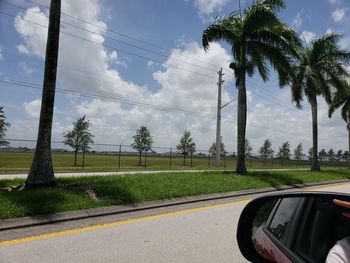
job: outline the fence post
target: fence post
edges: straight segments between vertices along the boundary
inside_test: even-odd
[[[118,162],[118,170],[120,170],[121,158],[121,148],[122,144],[120,144],[119,147]]]
[[[169,169],[173,168],[172,167],[172,148],[170,148],[169,162]]]

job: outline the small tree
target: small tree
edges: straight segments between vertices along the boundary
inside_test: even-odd
[[[334,161],[336,156],[335,157],[335,153],[333,149],[330,149],[327,154],[328,156],[328,160],[330,161]]]
[[[73,127],[74,126],[72,130],[67,132],[63,135],[65,139],[64,138],[64,143],[69,146],[73,148],[75,156],[74,162],[74,166],[78,165],[77,164],[77,155],[80,150],[82,150],[84,154],[88,149],[89,148],[89,144],[93,143],[93,137],[94,137],[90,132],[90,127],[91,123],[87,120],[86,121],[86,116],[83,116],[73,123]]]
[[[4,145],[8,145],[10,143],[4,139],[7,129],[10,125],[7,121],[6,123],[6,117],[3,108],[3,106],[0,106],[0,146]]]
[[[326,159],[327,157],[327,151],[326,153],[325,149],[322,149],[319,153],[319,157],[322,161]]]
[[[209,150],[210,153],[214,156],[216,156],[216,142],[214,142],[211,146]],[[220,143],[221,148],[220,150],[221,156],[225,156],[227,153],[226,149],[225,151],[225,146],[223,142]]]
[[[290,159],[290,145],[288,141],[287,142],[283,142],[280,148],[279,147],[279,151],[277,155],[278,158],[285,159],[287,160]]]
[[[142,152],[146,152],[151,150],[152,148],[153,140],[151,135],[150,132],[147,127],[142,125],[136,132],[137,133],[133,136],[134,142],[131,146],[139,152],[139,164],[137,165],[141,166],[142,163],[141,162]]]
[[[299,143],[295,149],[294,152],[294,159],[298,161],[300,161],[303,157],[304,156],[303,151],[303,147],[302,143]]]
[[[338,150],[336,156],[336,160],[339,161],[342,159],[343,151],[344,150]]]
[[[194,142],[193,141],[193,137],[192,139],[190,130],[185,130],[183,135],[179,142],[179,143],[176,147],[178,152],[182,154],[183,156],[183,164],[185,167],[186,163],[186,157],[187,155],[192,153],[193,154],[196,150],[196,146]]]
[[[311,148],[313,147],[309,148],[308,155],[308,159],[311,161],[313,158],[313,148]]]
[[[245,139],[245,156],[247,157],[251,157],[252,155],[253,148],[250,143],[249,139]]]
[[[90,144],[94,143],[93,139],[93,135],[92,135],[89,133],[84,133],[82,137],[81,149],[83,154],[83,158],[82,167],[86,166],[85,165],[85,153],[89,151],[90,149]]]
[[[269,158],[273,158],[273,155],[274,151],[272,149],[272,145],[270,140],[268,139],[266,140],[265,140],[263,144],[259,150],[260,157],[263,158],[266,166],[266,159]]]

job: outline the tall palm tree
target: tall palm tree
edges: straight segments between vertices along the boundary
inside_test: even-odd
[[[44,76],[42,99],[38,133],[37,142],[33,160],[29,174],[26,180],[26,187],[29,187],[41,185],[50,185],[55,183],[54,171],[52,166],[51,147],[51,139],[53,115],[57,69],[60,25],[61,4],[61,0],[51,0],[50,9],[48,33],[47,39]]]
[[[337,44],[341,36],[335,32],[330,34],[327,34],[313,41],[310,47],[306,46],[300,49],[297,64],[295,67],[296,74],[296,78],[292,86],[292,100],[300,107],[300,103],[304,96],[307,98],[311,106],[312,120],[313,149],[311,171],[319,171],[320,167],[318,159],[318,136],[317,113],[317,96],[323,96],[328,104],[330,104],[332,91],[341,88],[342,80],[348,75],[343,63],[349,61],[350,55],[347,51],[340,49]]]
[[[332,99],[332,102],[329,109],[329,117],[331,117],[336,109],[341,108],[341,115],[347,125],[348,135],[348,149],[350,153],[350,85],[348,82],[344,81],[343,82],[342,88],[337,90]],[[350,157],[348,160],[348,166],[350,169]]]
[[[300,42],[294,30],[290,29],[287,25],[281,22],[276,13],[280,8],[284,8],[284,0],[260,0],[245,9],[242,16],[238,13],[233,13],[226,17],[218,19],[204,30],[202,38],[202,43],[205,50],[208,50],[210,42],[223,40],[230,45],[233,58],[230,68],[234,71],[235,77],[235,84],[238,91],[237,120],[237,151],[238,157],[236,171],[239,174],[247,174],[245,162],[245,148],[246,124],[247,112],[246,89],[246,74],[251,77],[257,70],[264,81],[268,81],[269,71],[269,64],[278,72],[280,86],[286,85],[292,80],[293,70],[291,63],[291,57],[296,55],[296,47]]]

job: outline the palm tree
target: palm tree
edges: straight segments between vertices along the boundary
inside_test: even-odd
[[[337,109],[341,107],[341,115],[347,125],[348,135],[348,147],[350,153],[350,84],[343,80],[343,84],[341,88],[337,90],[332,99],[332,102],[329,109],[329,117],[331,117],[336,109]],[[349,169],[350,167],[350,159],[348,159],[349,164],[348,165]],[[339,150],[338,153],[340,152]]]
[[[268,81],[269,71],[269,64],[277,71],[279,78],[279,82],[280,86],[284,86],[291,82],[293,71],[291,63],[291,56],[296,56],[296,47],[300,42],[294,30],[290,29],[286,24],[282,23],[276,15],[276,11],[284,7],[284,0],[260,0],[247,8],[242,16],[237,13],[233,13],[226,17],[218,19],[204,30],[202,40],[204,49],[208,51],[210,42],[223,40],[230,45],[233,58],[230,68],[234,71],[235,77],[235,84],[238,91],[237,120],[237,150],[238,156],[236,170],[237,174],[247,174],[245,162],[245,143],[247,111],[246,92],[246,74],[251,77],[257,70],[264,81]]]
[[[339,89],[342,81],[347,75],[343,63],[348,61],[350,57],[350,54],[346,51],[339,48],[337,44],[341,36],[335,32],[330,34],[327,34],[313,41],[310,47],[305,46],[299,50],[298,62],[295,68],[296,74],[296,78],[292,86],[292,101],[296,102],[297,107],[301,107],[300,103],[304,96],[307,98],[311,106],[312,120],[313,150],[311,170],[314,171],[319,171],[320,167],[318,159],[318,139],[317,116],[317,96],[323,96],[329,105],[331,102],[332,89]]]
[[[43,88],[41,109],[38,134],[36,147],[30,171],[25,183],[26,187],[42,185],[51,185],[55,183],[55,179],[52,165],[51,148],[51,137],[53,116],[57,67],[59,40],[60,24],[61,0],[51,0],[48,33],[46,49],[45,66]]]

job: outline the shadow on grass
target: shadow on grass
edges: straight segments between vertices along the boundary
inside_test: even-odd
[[[55,213],[66,211],[71,211],[90,208],[112,205],[130,203],[135,203],[136,201],[131,193],[115,185],[109,186],[106,184],[99,184],[95,190],[95,185],[92,185],[98,197],[98,201],[91,199],[82,189],[66,189],[51,187],[45,187],[37,189],[29,189],[21,191],[14,191],[10,192],[0,191],[0,200],[2,208],[0,208],[0,218],[4,219],[9,218],[28,216],[35,218],[52,219]],[[12,181],[0,181],[1,188],[15,183]]]

